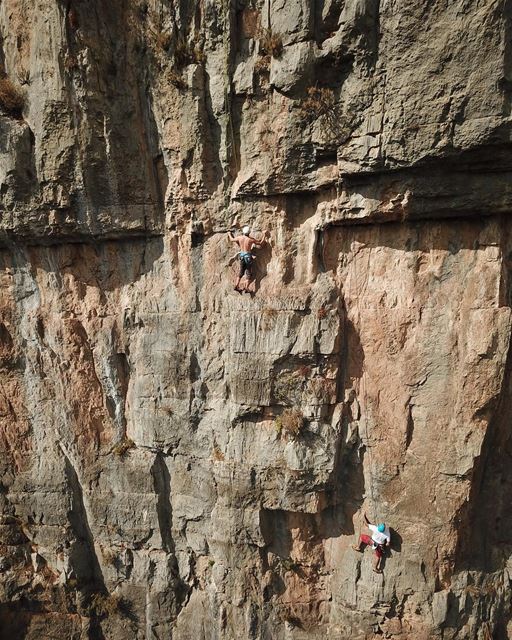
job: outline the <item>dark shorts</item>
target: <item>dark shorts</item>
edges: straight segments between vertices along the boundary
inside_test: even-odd
[[[250,279],[252,276],[252,265],[253,259],[249,255],[245,257],[240,257],[240,264],[239,277],[242,278],[246,272]]]

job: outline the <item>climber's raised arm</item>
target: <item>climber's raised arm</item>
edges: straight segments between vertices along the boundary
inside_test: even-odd
[[[238,237],[240,236],[236,236],[233,234],[237,232],[236,231],[233,227],[232,229],[228,230],[227,235],[228,235],[228,239],[233,242],[239,244],[238,241]]]
[[[254,237],[250,236],[249,237],[256,246],[260,246],[266,242],[266,237],[268,233],[267,229],[266,231],[264,231],[260,240],[255,239]]]

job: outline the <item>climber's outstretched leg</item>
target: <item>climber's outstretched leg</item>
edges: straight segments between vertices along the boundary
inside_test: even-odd
[[[371,546],[372,545],[372,541],[369,535],[361,534],[359,538],[358,545],[352,545],[352,547],[355,551],[359,552],[363,552],[366,546],[370,545]]]

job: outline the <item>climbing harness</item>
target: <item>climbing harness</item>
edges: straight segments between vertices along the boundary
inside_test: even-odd
[[[253,254],[251,252],[241,251],[239,253],[240,260],[244,262],[247,266],[251,265],[254,258]]]

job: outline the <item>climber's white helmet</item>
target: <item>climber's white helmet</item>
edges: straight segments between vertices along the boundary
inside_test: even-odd
[[[250,235],[250,230],[251,232],[250,226],[246,225],[247,226],[244,226],[242,230],[243,234],[247,236]]]

